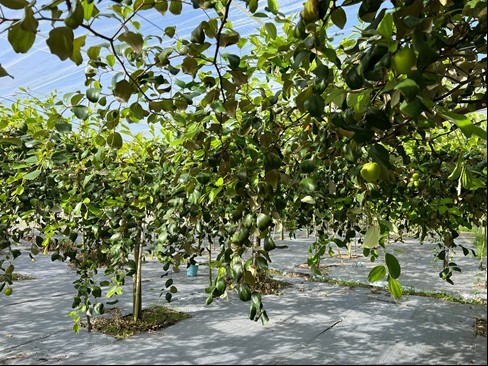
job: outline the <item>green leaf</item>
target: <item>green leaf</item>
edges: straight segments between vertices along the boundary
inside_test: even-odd
[[[221,34],[220,39],[220,45],[221,47],[225,47],[231,45],[239,43],[240,37],[239,33],[235,32],[236,31],[232,31],[230,32]]]
[[[176,31],[176,27],[174,26],[169,26],[164,29],[164,34],[169,37],[172,38],[174,35]]]
[[[62,120],[59,120],[55,122],[54,127],[57,131],[64,133],[69,132],[71,132],[72,128],[72,125]]]
[[[393,37],[394,28],[394,24],[393,15],[390,13],[386,13],[382,20],[380,22],[377,29],[378,33],[389,40]]]
[[[85,44],[85,42],[86,36],[84,35],[73,40],[73,52],[70,58],[76,65],[80,65],[83,61],[83,58],[81,54],[81,49]]]
[[[155,112],[160,112],[161,110],[165,111],[169,111],[173,109],[174,105],[172,100],[165,100],[161,101],[150,101],[149,104],[149,109]]]
[[[417,118],[424,109],[424,108],[423,104],[417,99],[412,100],[414,101],[408,102],[407,100],[403,101],[401,105],[400,106],[400,111],[404,114],[410,117]]]
[[[368,276],[368,281],[372,283],[383,279],[386,274],[386,268],[384,265],[380,265],[373,268],[372,268]]]
[[[380,235],[380,227],[376,225],[369,227],[365,235],[365,237],[362,246],[364,248],[372,249],[378,246],[379,245]]]
[[[118,39],[123,42],[126,42],[135,52],[140,53],[142,50],[144,41],[142,36],[140,33],[136,33],[129,31],[121,35],[120,35]]]
[[[172,14],[177,15],[181,14],[182,10],[182,1],[180,0],[171,0],[170,7],[169,5],[169,10]]]
[[[272,40],[276,39],[277,35],[277,30],[276,26],[272,23],[269,23],[269,22],[265,24],[264,27],[267,33],[270,37]]]
[[[390,276],[388,276],[388,286],[389,290],[395,299],[397,299],[401,298],[402,294],[402,287],[399,281]]]
[[[313,205],[314,204],[316,203],[315,199],[309,195],[306,196],[301,199],[301,202]]]
[[[300,185],[303,189],[305,192],[310,193],[314,192],[316,190],[317,186],[317,185],[314,179],[309,177],[306,177],[300,181]]]
[[[224,56],[228,59],[230,68],[234,70],[239,68],[239,65],[241,60],[239,56],[232,54],[228,54],[222,55]]]
[[[487,132],[480,127],[473,124],[466,116],[458,114],[443,109],[439,110],[439,114],[443,117],[457,125],[465,136],[469,138],[470,136],[474,135],[478,136],[484,140],[487,140]]]
[[[3,77],[8,76],[12,78],[13,80],[13,76],[8,73],[1,65],[0,63],[0,78]]]
[[[379,164],[389,169],[393,167],[390,162],[389,157],[389,153],[388,151],[383,145],[379,144],[375,144],[370,147],[368,151],[368,155],[372,158]]]
[[[68,161],[71,156],[72,155],[68,154],[65,150],[61,151],[58,151],[53,154],[51,158],[51,159],[55,164],[59,164],[60,165],[64,164]]]
[[[338,28],[343,29],[347,21],[347,16],[343,8],[341,7],[337,7],[330,14],[332,21]]]
[[[168,1],[166,0],[161,0],[157,2],[156,3],[154,7],[161,15],[165,15],[168,9]]]
[[[221,186],[212,189],[209,194],[209,198],[210,202],[213,202],[217,196],[221,191],[223,187]]]
[[[51,30],[49,34],[49,37],[46,42],[49,47],[51,52],[59,57],[63,61],[71,57],[73,53],[74,47],[73,48],[74,37],[73,30],[67,27],[59,27]]]
[[[325,65],[318,65],[313,71],[313,72],[317,77],[319,80],[323,80],[327,82],[329,78],[330,73],[330,69]]]
[[[306,50],[305,50],[298,52],[294,57],[294,68],[297,69],[301,66],[302,62],[310,57],[310,51]]]
[[[29,4],[28,1],[24,0],[0,0],[0,4],[6,6],[6,7],[11,9],[18,10],[22,9],[27,5]]]
[[[191,33],[190,41],[194,43],[201,44],[203,44],[205,40],[205,33],[201,23],[199,26],[194,29]]]
[[[447,179],[450,180],[456,180],[460,177],[462,170],[463,156],[464,155],[460,154],[457,161],[456,165],[454,169],[448,177]]]
[[[186,57],[183,61],[182,65],[181,66],[182,71],[186,74],[192,75],[194,79],[199,68],[199,65],[197,61],[192,57]]]
[[[410,79],[405,79],[396,85],[394,89],[399,90],[405,97],[405,99],[409,102],[413,101],[416,97],[420,90],[419,86],[414,80]]]
[[[29,32],[36,33],[39,24],[38,20],[34,17],[34,13],[32,9],[32,7],[26,7],[24,16],[20,22],[22,29]]]
[[[84,120],[88,118],[89,114],[88,108],[86,106],[78,105],[77,106],[73,106],[71,109],[74,115],[78,118],[82,120]]]
[[[92,60],[96,60],[99,58],[101,47],[99,46],[92,46],[88,48],[87,53],[87,54],[91,61]]]
[[[120,286],[114,285],[116,286],[111,287],[107,293],[106,296],[106,298],[109,298],[117,294],[119,295],[123,293],[123,288]]]
[[[381,130],[385,131],[391,128],[391,123],[388,116],[385,111],[375,108],[369,108],[365,115],[366,125],[368,128],[375,127]]]
[[[334,88],[328,93],[327,94],[325,98],[325,104],[329,104],[332,103],[339,107],[340,106],[341,106],[345,99],[347,94],[346,90],[342,88]]]
[[[154,7],[156,1],[154,0],[136,0],[134,4],[134,9],[141,10],[146,10],[150,9]]]
[[[325,102],[323,98],[319,95],[315,94],[312,94],[304,103],[304,108],[309,112],[312,117],[321,117],[324,112],[325,106]]]
[[[88,22],[91,18],[96,16],[99,12],[95,5],[96,4],[92,1],[93,2],[88,1],[84,1],[82,2],[84,13],[84,19]]]
[[[102,303],[97,303],[96,305],[95,303],[94,310],[95,312],[100,315],[104,313],[104,304]]]
[[[403,20],[403,24],[409,28],[419,32],[431,33],[432,29],[433,22],[432,18],[429,17],[425,18],[419,18],[411,15],[407,15]]]
[[[15,145],[18,147],[22,147],[22,140],[19,138],[0,138],[0,145]]]
[[[128,102],[130,98],[133,93],[133,88],[131,84],[126,80],[125,79],[116,83],[116,85],[113,91],[113,93],[117,100],[122,103],[124,102]]]
[[[363,0],[359,9],[358,14],[359,18],[364,21],[367,22],[371,22],[375,17],[377,11],[380,7],[383,1],[384,0]]]
[[[413,46],[414,50],[418,52],[417,67],[422,68],[431,64],[438,60],[439,56],[436,51],[432,49],[430,45],[424,40],[425,34],[415,31],[413,38]]]
[[[250,12],[254,14],[256,11],[258,7],[258,0],[249,0],[248,4],[248,8]]]
[[[35,170],[23,176],[23,179],[26,180],[33,180],[37,178],[41,173],[41,171],[39,170]]]
[[[80,1],[76,1],[74,8],[70,14],[65,18],[64,22],[66,26],[72,29],[76,29],[77,28],[83,23],[84,17],[84,9]]]
[[[278,0],[267,0],[267,6],[270,11],[274,14],[277,14],[279,8],[278,4]]]
[[[122,137],[119,132],[114,132],[110,134],[109,134],[106,140],[108,145],[113,148],[118,149],[119,149],[122,147],[123,139],[122,141]]]
[[[114,55],[110,54],[106,56],[106,60],[109,66],[113,67],[115,64],[116,59]]]
[[[401,268],[399,262],[395,256],[389,253],[385,253],[385,260],[390,276],[396,279],[400,276],[401,272]]]
[[[266,172],[265,179],[266,183],[267,183],[272,186],[275,191],[278,189],[278,185],[280,177],[280,172],[276,169],[271,169],[273,170],[269,170]]]
[[[101,288],[97,286],[94,286],[92,289],[92,295],[95,297],[101,297],[102,293]]]
[[[33,44],[35,40],[36,35],[35,33],[26,31],[22,28],[20,23],[19,23],[10,28],[8,32],[8,40],[11,45],[13,49],[16,53],[25,53],[29,51]]]

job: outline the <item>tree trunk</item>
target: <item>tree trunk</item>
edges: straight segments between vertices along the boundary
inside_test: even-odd
[[[86,262],[87,258],[87,253],[86,242],[84,233],[82,229],[78,230],[81,232],[82,240],[83,261],[84,262]],[[92,329],[91,316],[87,314],[87,331],[91,333]]]
[[[256,258],[257,260],[257,258],[256,254],[259,249],[261,240],[258,235],[255,235],[254,237],[254,241],[252,257],[252,261],[253,265],[256,265],[257,263]]]
[[[140,240],[136,244],[134,251],[134,259],[136,263],[136,271],[133,277],[133,321],[140,321],[142,318],[142,257],[143,251],[142,249],[145,235],[144,230],[146,230],[142,226],[140,234]]]
[[[211,244],[209,239],[207,247],[208,257],[208,266],[209,274],[208,272],[209,286],[213,285],[212,284],[212,270],[211,263],[212,265],[211,254]]]
[[[312,215],[313,219],[313,231],[314,239],[317,240],[317,231],[316,218],[315,214]]]

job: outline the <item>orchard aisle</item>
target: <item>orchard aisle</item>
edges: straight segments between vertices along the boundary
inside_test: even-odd
[[[281,296],[265,296],[264,303],[271,320],[267,326],[247,320],[249,303],[241,303],[235,294],[206,306],[204,288],[207,284],[207,267],[201,265],[198,277],[187,277],[185,271],[171,275],[179,290],[171,307],[189,313],[192,317],[160,331],[142,334],[120,341],[106,335],[82,330],[77,335],[71,332],[72,320],[67,316],[72,302],[74,273],[66,264],[50,261],[49,256],[39,256],[34,267],[23,254],[16,268],[20,274],[35,276],[34,280],[16,282],[13,296],[0,298],[0,364],[352,364],[400,364],[487,364],[486,338],[475,335],[473,326],[477,317],[486,319],[486,305],[470,305],[417,296],[406,296],[396,303],[386,292],[362,287],[348,287],[328,283],[308,281],[304,276],[279,276],[294,285],[284,290]],[[405,270],[401,278],[405,285],[428,289],[439,284],[434,280],[438,273],[432,268],[432,249],[407,241],[403,245],[414,246],[413,263],[406,263],[398,256]],[[306,262],[307,248],[313,239],[300,237],[294,240],[286,240],[289,249],[273,252],[271,267],[286,273],[308,272],[302,264]],[[366,281],[369,263],[357,256],[352,259],[324,259],[323,263],[329,270],[329,277]],[[144,306],[166,303],[158,297],[166,277],[161,279],[162,270],[159,264],[149,261],[144,268]],[[472,296],[477,273],[475,259],[464,258],[462,273],[454,280],[453,292]],[[129,283],[117,306],[125,313],[131,313]],[[477,295],[482,296],[483,288]]]

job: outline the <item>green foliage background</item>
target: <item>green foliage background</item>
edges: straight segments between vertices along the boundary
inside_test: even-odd
[[[217,274],[207,289],[208,303],[234,289],[243,301],[250,301],[250,319],[268,321],[260,293],[250,290],[269,264],[273,250],[278,249],[270,234],[274,227],[285,227],[289,233],[313,225],[318,233],[308,262],[316,273],[321,256],[359,237],[366,256],[380,263],[367,276],[371,282],[386,278],[393,297],[401,297],[401,265],[388,248],[388,238],[408,235],[436,241],[445,266],[439,276],[450,282],[454,272],[460,270],[451,259],[459,227],[486,226],[486,119],[474,113],[486,105],[486,1],[392,1],[388,8],[379,0],[307,0],[301,13],[290,16],[280,13],[277,0],[238,2],[263,23],[257,33],[243,39],[228,20],[234,0],[220,1],[121,1],[110,6],[108,15],[121,24],[115,31],[103,35],[96,25],[103,16],[95,1],[55,1],[41,8],[25,0],[0,0],[0,6],[16,16],[3,16],[1,25],[15,53],[29,52],[41,23],[52,26],[46,42],[51,52],[64,61],[85,67],[85,84],[77,91],[43,100],[32,97],[0,108],[0,268],[6,274],[2,289],[10,286],[15,260],[21,253],[16,244],[32,229],[36,234],[30,256],[54,246],[53,260],[69,260],[79,272],[72,313],[77,331],[81,314],[103,313],[103,297],[120,295],[127,276],[134,276],[134,318],[142,311],[140,288],[143,255],[154,255],[163,263],[165,270],[179,271],[179,266],[205,251],[204,239],[218,243]],[[207,12],[209,18],[196,26],[187,40],[178,36],[178,24],[166,27],[163,34],[144,34],[135,13],[157,11],[163,16],[178,15],[191,7]],[[335,47],[328,31],[332,25],[342,29],[348,20],[344,9],[357,4],[361,27]],[[363,164],[375,161],[382,169],[378,180],[366,183],[359,174]],[[149,135],[131,133],[130,125],[144,120],[152,126]],[[168,302],[177,289],[171,281],[162,289]],[[102,263],[110,281],[95,281]],[[94,37],[100,43],[87,45],[87,36]],[[28,230],[19,230],[20,221],[29,223]],[[398,58],[410,54],[402,68]],[[0,77],[8,77],[8,71],[0,67]],[[471,249],[461,248],[466,256]]]

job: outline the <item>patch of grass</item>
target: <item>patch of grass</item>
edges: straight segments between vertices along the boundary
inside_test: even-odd
[[[275,269],[269,268],[267,271],[268,275],[274,276],[278,275],[276,276],[283,276],[283,272],[279,271]]]
[[[477,318],[476,317],[474,326],[475,330],[475,335],[478,336],[482,336],[486,338],[487,336],[487,319]]]
[[[166,307],[158,305],[154,305],[142,311],[142,321],[134,322],[131,314],[122,317],[119,309],[112,310],[113,316],[105,318],[103,317],[91,319],[92,330],[109,335],[119,340],[124,339],[143,332],[151,332],[165,328],[175,324],[181,320],[192,317],[188,314],[176,311]],[[87,324],[83,322],[81,325],[86,328]]]
[[[484,305],[488,304],[486,300],[478,299],[467,299],[449,294],[445,292],[440,292],[420,290],[409,287],[403,287],[403,295],[409,295],[426,297],[433,298],[446,301],[455,302],[465,304]],[[321,277],[320,279],[312,279],[312,281],[317,282],[329,283],[334,284],[350,287],[356,287],[369,288],[373,290],[389,293],[388,289],[385,287],[380,287],[369,284],[351,280],[334,279],[325,277]]]
[[[474,241],[475,251],[479,260],[480,260],[487,256],[487,240],[486,235],[483,231],[482,229],[478,228],[472,231],[476,234],[475,235]]]
[[[10,276],[10,280],[13,281],[20,281],[29,280],[33,280],[36,278],[28,275],[24,275],[19,273],[14,273]],[[0,282],[3,282],[7,280],[6,276],[2,274],[0,276]]]
[[[480,260],[487,256],[487,239],[486,230],[481,227],[473,226],[472,228],[460,227],[459,229],[460,231],[469,233],[474,235],[473,245],[475,246],[476,257]]]
[[[487,304],[486,300],[478,299],[467,299],[449,294],[445,292],[441,292],[429,291],[419,290],[411,288],[403,288],[403,294],[408,295],[427,297],[438,299],[446,301],[455,302],[464,304],[485,305]]]
[[[267,269],[264,273],[260,273],[256,279],[255,284],[250,288],[254,291],[256,291],[264,295],[280,295],[282,289],[287,288],[293,286],[288,282],[276,279],[270,276],[276,275],[280,276],[284,275],[279,271],[272,269]]]
[[[333,279],[331,278],[322,277],[319,279],[313,279],[314,282],[321,282],[340,285],[350,287],[359,287],[366,288],[377,289],[377,287],[364,283],[358,281],[350,280]]]

